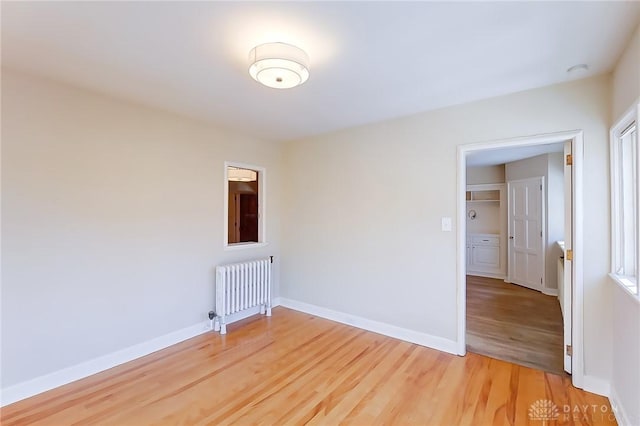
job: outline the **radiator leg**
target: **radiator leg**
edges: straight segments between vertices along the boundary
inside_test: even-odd
[[[221,317],[220,326],[220,334],[223,335],[227,333],[227,331],[225,319],[224,317]]]
[[[272,315],[272,310],[270,302],[268,305],[267,303],[266,310],[266,316],[271,317]]]
[[[265,314],[265,306],[266,305],[262,304],[260,306],[260,312],[261,316],[263,314]]]
[[[220,331],[220,321],[218,317],[215,317],[213,321],[213,330],[216,331]]]

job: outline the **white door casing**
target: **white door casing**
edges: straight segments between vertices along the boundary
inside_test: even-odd
[[[572,221],[573,211],[573,207],[572,202],[573,198],[572,189],[573,185],[572,178],[572,166],[567,164],[566,160],[568,155],[572,155],[572,142],[565,142],[564,149],[564,249],[565,247],[563,286],[562,294],[564,341],[563,351],[564,355],[564,370],[570,374],[572,371],[572,357],[568,352],[567,348],[572,346],[572,303],[573,275],[572,271],[573,261],[568,259],[565,251],[573,249],[573,237],[572,233],[573,225]]]
[[[544,271],[543,218],[544,205],[543,200],[544,177],[538,177],[529,179],[513,181],[508,181],[508,273],[509,277],[508,281],[517,284],[540,291],[543,287]]]
[[[571,241],[573,252],[573,261],[566,268],[571,269],[572,279],[571,305],[572,353],[572,369],[571,382],[576,388],[584,389],[584,344],[583,297],[584,293],[583,282],[584,271],[582,250],[584,246],[583,231],[584,227],[583,208],[583,181],[584,137],[582,129],[568,131],[459,145],[457,151],[457,253],[458,257],[457,266],[456,294],[457,300],[457,354],[464,356],[466,352],[466,267],[465,260],[467,237],[466,221],[467,217],[466,199],[467,183],[466,174],[467,156],[473,153],[507,148],[544,145],[561,142],[571,141],[573,164],[571,168],[572,190],[570,194],[572,205]]]

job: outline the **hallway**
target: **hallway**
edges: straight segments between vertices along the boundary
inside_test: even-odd
[[[466,342],[468,351],[542,370],[558,374],[565,374],[563,368],[563,328],[561,312],[557,297],[551,296],[497,279],[472,276],[467,276],[467,327]]]

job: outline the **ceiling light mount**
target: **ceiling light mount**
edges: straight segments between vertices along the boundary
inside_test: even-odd
[[[282,89],[291,88],[302,84],[309,78],[309,59],[307,54],[302,49],[286,43],[276,42],[262,44],[255,47],[250,51],[249,56],[250,65],[249,72],[252,78],[264,85],[273,88]]]
[[[581,63],[583,64],[577,64],[570,67],[565,71],[570,74],[575,73],[573,74],[582,73],[588,71],[589,68],[587,64]]]

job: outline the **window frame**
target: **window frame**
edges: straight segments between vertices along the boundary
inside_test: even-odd
[[[266,232],[266,172],[266,168],[246,163],[231,161],[224,161],[223,174],[224,189],[223,194],[224,198],[223,203],[224,208],[223,215],[223,248],[225,251],[249,249],[263,247],[267,245]],[[228,238],[229,192],[228,167],[234,167],[253,170],[258,172],[258,242],[229,243]]]
[[[640,128],[640,98],[634,103],[610,129],[610,167],[611,189],[611,267],[610,278],[637,301],[640,302],[640,237],[636,231],[635,250],[635,275],[619,275],[618,271],[623,263],[621,247],[623,243],[622,236],[622,224],[620,219],[622,215],[620,203],[622,188],[620,149],[620,142],[626,130],[635,122],[636,142],[634,162],[637,176],[640,172],[640,141],[638,135]],[[636,223],[636,228],[640,227],[640,186],[636,181],[634,211]]]

